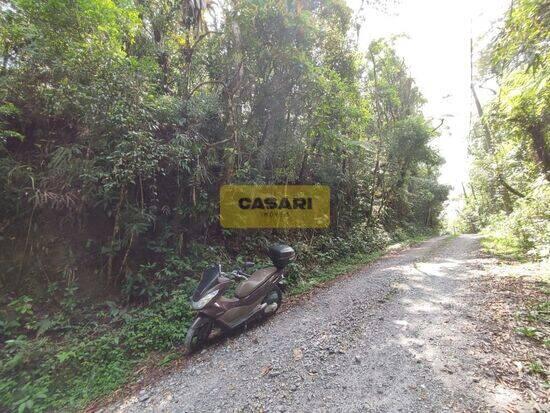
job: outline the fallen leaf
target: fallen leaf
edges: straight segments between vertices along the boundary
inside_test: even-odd
[[[301,360],[303,357],[303,353],[301,349],[299,348],[295,348],[293,351],[293,356],[295,361]]]

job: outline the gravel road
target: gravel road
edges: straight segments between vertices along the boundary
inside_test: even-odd
[[[291,306],[262,325],[207,349],[183,367],[137,393],[108,407],[106,411],[153,412],[314,411],[346,412],[351,411],[388,412],[501,411],[521,402],[520,397],[482,374],[479,367],[489,357],[475,346],[484,335],[477,323],[479,311],[475,279],[480,276],[479,241],[476,236],[463,235],[458,237],[437,237],[405,250],[385,256],[354,274],[316,292],[302,302]],[[521,403],[512,408],[522,410]]]

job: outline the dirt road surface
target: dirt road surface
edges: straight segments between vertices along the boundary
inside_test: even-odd
[[[482,268],[479,264],[479,239],[471,234],[457,237],[437,237],[405,250],[390,254],[350,276],[336,282],[281,312],[262,325],[210,347],[194,357],[187,365],[104,410],[114,412],[165,412],[301,411],[356,412],[530,411],[530,407],[521,403],[521,396],[481,373],[480,366],[490,357],[475,344],[484,339],[484,333],[478,322],[480,311],[480,293],[476,288],[476,279],[481,276]]]

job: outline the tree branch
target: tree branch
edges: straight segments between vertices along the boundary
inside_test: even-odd
[[[526,195],[520,192],[514,188],[509,184],[508,184],[502,176],[503,175],[498,175],[498,178],[501,183],[508,191],[517,196],[521,198],[525,198]]]
[[[188,97],[190,97],[200,88],[208,84],[219,84],[226,88],[226,86],[224,82],[222,81],[214,80],[210,80],[208,81],[204,81],[195,86],[190,92],[189,91]]]
[[[206,143],[205,145],[210,148],[227,142],[231,140],[231,138],[227,138],[217,142],[211,143]]]
[[[444,123],[445,119],[441,118],[443,119],[440,119],[440,124],[436,127],[433,129],[432,129],[430,133],[432,133],[438,130]]]

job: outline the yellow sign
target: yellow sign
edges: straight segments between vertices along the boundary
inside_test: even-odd
[[[220,221],[223,228],[327,228],[330,224],[330,190],[329,186],[311,185],[223,185],[220,190]]]

